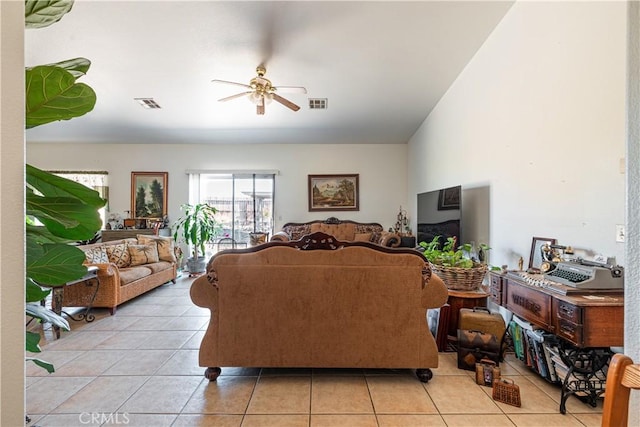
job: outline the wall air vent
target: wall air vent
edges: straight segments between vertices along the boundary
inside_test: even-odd
[[[328,102],[327,98],[309,98],[309,109],[327,109],[327,106]]]
[[[152,98],[134,98],[134,100],[140,104],[143,108],[148,109],[159,109],[162,107]]]

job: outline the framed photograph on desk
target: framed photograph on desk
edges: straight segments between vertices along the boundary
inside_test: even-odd
[[[537,237],[533,237],[532,241],[530,257],[527,271],[532,272],[539,273],[541,265],[543,261],[541,248],[547,244],[552,245],[557,243],[557,239],[553,238]]]

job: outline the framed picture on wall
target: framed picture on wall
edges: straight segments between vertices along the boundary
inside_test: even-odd
[[[131,172],[131,210],[133,218],[139,218],[160,219],[167,215],[168,177],[168,172]]]
[[[439,191],[438,200],[437,210],[451,210],[460,209],[461,188],[459,185],[454,187],[447,188]]]
[[[342,174],[340,175],[308,175],[308,189],[309,211],[359,211],[359,174]]]

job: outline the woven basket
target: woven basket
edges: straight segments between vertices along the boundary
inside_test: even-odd
[[[470,268],[450,267],[441,265],[431,264],[430,263],[432,271],[438,275],[444,282],[448,289],[454,290],[473,291],[477,290],[481,285],[488,268],[486,264],[474,264],[474,267]]]

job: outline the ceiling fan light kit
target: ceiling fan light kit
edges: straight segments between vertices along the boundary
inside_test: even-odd
[[[271,103],[272,99],[293,111],[297,111],[301,108],[294,103],[276,93],[276,91],[301,93],[306,94],[307,92],[304,87],[294,86],[284,86],[274,87],[269,79],[265,79],[266,69],[262,66],[258,66],[256,69],[257,76],[250,80],[249,85],[236,82],[215,79],[211,81],[214,83],[219,83],[244,87],[250,90],[219,99],[218,101],[223,102],[246,96],[252,103],[256,104],[256,111],[258,115],[264,115],[265,109],[265,105]]]

